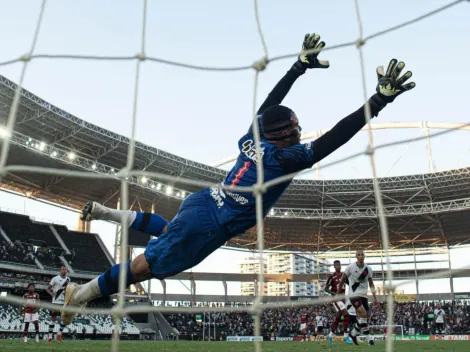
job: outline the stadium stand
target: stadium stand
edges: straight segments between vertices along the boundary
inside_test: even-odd
[[[93,234],[70,231],[65,226],[39,223],[32,221],[28,216],[0,211],[0,224],[3,234],[0,234],[0,261],[33,265],[42,269],[55,270],[66,262],[73,270],[97,273],[101,273],[109,268],[111,264],[96,236]],[[11,246],[8,240],[13,244]]]
[[[0,304],[0,329],[6,331],[20,331],[23,322],[21,318],[18,313],[18,309],[14,310],[16,309],[12,306],[7,304]]]
[[[8,236],[12,242],[19,241],[25,243],[38,244],[42,244],[42,246],[53,247],[60,247],[60,245],[55,237],[48,227],[47,225],[37,224],[31,221],[31,220],[28,216],[12,213],[0,212],[0,225]]]
[[[54,269],[59,267],[63,264],[59,257],[59,256],[63,254],[63,249],[55,247],[36,247],[34,253],[36,257],[43,266],[47,269]]]
[[[100,273],[106,271],[110,265],[109,261],[103,253],[99,254],[101,247],[95,236],[85,233],[70,231],[64,226],[59,226],[55,225],[55,227],[64,242],[70,251],[74,253],[74,258],[72,259],[71,266],[76,270],[96,272]]]
[[[85,330],[85,334],[98,334],[109,335],[113,333],[114,325],[111,316],[86,315],[78,314],[73,323],[66,328],[65,333],[82,332]],[[23,332],[23,318],[19,313],[18,308],[7,304],[2,304],[0,307],[0,331],[11,332]],[[140,331],[133,323],[132,319],[125,317],[122,322],[120,328],[120,333],[139,335]],[[48,311],[44,309],[39,309],[40,332],[44,333],[48,331],[48,326],[50,319],[50,315]],[[56,324],[54,331],[59,332],[59,324]]]
[[[31,220],[27,216],[4,212],[0,212],[0,266],[3,265],[0,274],[0,286],[7,294],[22,296],[28,283],[34,282],[38,293],[41,295],[41,300],[50,302],[50,298],[44,291],[53,275],[64,262],[72,269],[71,273],[83,271],[89,274],[101,272],[110,267],[111,263],[96,235],[69,231],[65,226],[39,223]],[[88,315],[78,314],[73,323],[66,328],[65,334],[74,338],[78,335],[84,338],[91,335],[92,338],[109,338],[114,329],[114,324],[111,316]],[[18,307],[8,304],[0,304],[0,333],[3,338],[18,338],[22,336],[23,328],[23,318],[20,314]],[[129,317],[124,317],[120,326],[120,334],[130,339],[136,339],[140,337],[140,331],[133,320]],[[48,333],[50,316],[46,309],[39,309],[40,333]],[[114,304],[106,299],[91,302],[88,307],[103,308],[111,308]],[[87,279],[72,277],[73,282],[84,283]],[[55,333],[60,328],[56,322]]]
[[[65,226],[39,223],[34,221],[27,216],[0,211],[0,266],[3,265],[0,274],[0,288],[9,294],[22,296],[28,283],[34,282],[42,300],[50,302],[50,298],[44,291],[54,274],[64,262],[71,270],[71,274],[77,271],[87,272],[88,276],[93,273],[101,273],[111,266],[110,261],[96,235],[70,231]],[[109,338],[114,329],[114,324],[111,316],[87,315],[79,314],[74,321],[64,332],[70,336],[86,336],[91,335],[100,338]],[[8,304],[0,304],[0,334],[5,337],[21,337],[23,330],[23,318],[20,314],[18,307]],[[139,338],[140,331],[133,320],[129,317],[124,317],[120,326],[120,333],[134,339]],[[47,333],[50,317],[49,312],[44,309],[39,309],[40,333]],[[88,305],[95,308],[112,307],[113,303],[107,299],[93,301]],[[87,279],[72,277],[73,282],[84,283]],[[55,332],[60,328],[57,322]]]
[[[0,236],[0,261],[12,263],[20,263],[24,265],[36,265],[34,260],[34,256],[31,255],[32,251],[32,246],[26,246],[19,242],[11,246],[5,239]]]

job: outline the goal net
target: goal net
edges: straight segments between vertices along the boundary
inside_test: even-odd
[[[38,173],[57,176],[76,177],[90,179],[121,180],[120,203],[121,209],[129,209],[129,186],[133,179],[148,178],[157,178],[163,181],[171,182],[176,180],[176,176],[135,169],[134,160],[136,145],[136,128],[141,68],[143,62],[159,63],[198,70],[231,72],[251,69],[254,73],[252,107],[253,122],[256,122],[256,115],[258,80],[261,72],[267,70],[272,62],[288,58],[296,58],[299,52],[277,56],[270,56],[261,24],[261,15],[258,10],[258,1],[254,0],[253,4],[257,31],[264,56],[252,64],[239,67],[210,67],[170,61],[146,55],[147,11],[148,0],[143,2],[140,49],[138,53],[120,56],[101,56],[97,55],[36,53],[36,48],[48,2],[43,0],[41,6],[33,36],[31,40],[28,52],[20,57],[0,62],[0,67],[20,63],[22,67],[17,86],[9,112],[7,124],[1,131],[0,177],[15,173]],[[52,60],[70,59],[81,60],[108,60],[135,61],[135,76],[133,98],[134,103],[131,119],[131,129],[126,166],[114,173],[102,173],[91,171],[76,171],[65,168],[57,169],[24,165],[8,165],[7,162],[14,132],[20,98],[25,94],[22,88],[30,63],[38,58]],[[361,12],[358,0],[354,0],[355,15],[358,28],[357,40],[326,47],[323,51],[356,46],[359,58],[363,95],[366,106],[366,120],[368,128],[368,146],[363,153],[369,157],[374,189],[375,203],[380,226],[381,240],[387,271],[386,282],[388,283],[385,289],[388,293],[393,292],[393,278],[389,257],[389,236],[386,217],[384,214],[381,187],[377,179],[375,155],[376,148],[370,124],[371,114],[367,97],[363,47],[370,40],[413,24],[463,2],[464,0],[454,1],[416,18],[367,36],[363,35]],[[176,313],[192,313],[208,311],[208,307],[174,307],[170,308],[151,306],[125,305],[125,293],[126,271],[121,269],[117,305],[112,309],[82,309],[68,306],[67,311],[97,314],[112,314],[118,326],[125,314],[169,310]],[[264,228],[262,202],[263,193],[266,189],[291,179],[293,175],[289,175],[264,184],[262,163],[257,163],[257,183],[252,187],[230,187],[231,192],[252,192],[256,195],[257,241],[261,268],[264,248]],[[298,305],[305,305],[305,302],[282,302],[274,304],[262,304],[262,289],[252,306],[211,308],[210,311],[238,312],[249,312],[255,316],[255,336],[261,336],[261,317],[263,310],[270,308],[292,307]],[[393,294],[387,294],[387,328],[388,336],[397,335],[403,337],[403,327],[394,325],[394,309]],[[128,230],[123,217],[122,221],[120,261],[125,263],[128,258]],[[199,187],[212,187],[212,183],[197,181],[183,177],[177,177],[178,184],[195,185]],[[257,123],[253,123],[257,160],[261,159],[260,140],[260,132]],[[329,303],[339,298],[321,297],[308,303],[313,305]],[[25,303],[19,298],[8,296],[0,298],[0,302],[19,304]],[[112,342],[112,351],[119,351],[119,335],[117,328]],[[387,338],[386,351],[391,352],[393,347],[393,338]],[[53,310],[56,306],[42,301],[38,306]],[[256,352],[262,351],[262,343],[256,338],[254,344]],[[257,283],[264,284],[264,274],[260,269]],[[374,326],[373,329],[379,333],[385,326]],[[324,169],[334,163],[322,165]],[[386,146],[405,142],[399,141]],[[219,185],[220,189],[230,189]],[[350,159],[345,157],[340,162]]]

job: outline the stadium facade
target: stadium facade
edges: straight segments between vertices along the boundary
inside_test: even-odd
[[[266,258],[260,259],[254,256],[244,258],[240,264],[240,274],[256,274],[260,272],[267,273],[267,267],[268,267]],[[240,285],[240,295],[245,296],[257,296],[260,291],[264,296],[268,295],[267,289],[268,285],[267,283],[241,282]]]

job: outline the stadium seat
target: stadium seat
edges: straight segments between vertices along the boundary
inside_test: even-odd
[[[74,270],[94,272],[100,273],[106,271],[111,265],[102,249],[100,244],[94,234],[71,231],[69,231],[65,226],[53,225],[66,245],[67,247],[73,254],[69,261]]]

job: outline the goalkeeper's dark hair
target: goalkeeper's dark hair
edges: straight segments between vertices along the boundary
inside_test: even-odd
[[[268,133],[276,132],[282,130],[290,125],[290,117],[294,114],[291,109],[282,105],[273,105],[265,110],[262,115],[262,124],[263,132]]]
[[[339,263],[340,264],[341,264],[340,260],[335,260],[333,264]]]
[[[29,289],[32,285],[35,289],[35,284],[33,283],[29,283],[27,287]]]
[[[263,112],[261,119],[261,125],[265,139],[269,141],[280,141],[289,138],[292,133],[294,128],[298,128],[297,133],[301,131],[296,115],[291,109],[282,105],[272,105]]]

